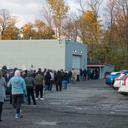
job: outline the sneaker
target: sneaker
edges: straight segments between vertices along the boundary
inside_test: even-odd
[[[38,98],[34,98],[37,100],[38,100]]]
[[[22,118],[24,117],[22,116],[24,115],[16,114],[15,118],[17,119]]]
[[[20,117],[19,114],[16,114],[15,117],[17,119],[21,118]]]
[[[39,98],[42,100],[44,100],[44,98]]]

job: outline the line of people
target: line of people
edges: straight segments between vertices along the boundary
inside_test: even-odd
[[[46,91],[52,91],[53,85],[55,85],[56,91],[62,91],[63,87],[65,89],[67,89],[67,85],[71,80],[71,76],[70,72],[58,71],[46,70],[46,69],[42,72],[40,68],[37,72],[32,70],[30,71],[25,70],[25,71],[14,69],[14,72],[0,71],[0,121],[2,121],[1,118],[2,112],[2,108],[6,94],[5,95],[5,91],[6,89],[6,93],[10,94],[10,102],[16,110],[16,112],[15,119],[20,118],[22,117],[21,110],[21,105],[25,96],[27,99],[28,104],[31,104],[31,98],[32,100],[34,105],[37,105],[36,100],[40,99],[43,100],[44,96],[43,92]]]
[[[9,70],[3,69],[5,70],[0,71],[0,121],[2,121],[1,117],[2,113],[2,109],[4,101],[5,97],[6,98],[6,94],[8,94],[10,95],[10,102],[16,110],[16,113],[15,118],[20,118],[22,117],[21,112],[21,105],[23,101],[23,100],[26,97],[28,105],[32,104],[31,103],[31,98],[32,100],[34,105],[36,105],[39,98],[43,101],[44,99],[44,91],[51,91],[53,90],[53,86],[55,86],[56,91],[62,91],[62,89],[67,89],[67,85],[72,82],[73,83],[76,81],[82,80],[97,79],[99,78],[99,71],[97,70],[92,70],[92,72],[91,74],[91,70],[81,70],[83,69],[77,70],[73,69],[73,70],[68,72],[66,71],[61,70],[57,71],[43,69],[45,70],[43,72],[39,67],[38,71],[34,70],[19,70],[15,68],[16,69]]]
[[[81,80],[93,80],[96,79],[94,80],[99,79],[100,75],[100,73],[99,69],[95,69],[91,68],[93,69],[89,68],[87,69],[83,69],[85,70],[80,69],[79,74],[80,75],[79,78]]]

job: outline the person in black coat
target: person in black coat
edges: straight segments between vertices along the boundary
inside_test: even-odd
[[[51,80],[51,76],[49,71],[47,71],[45,77],[44,76],[45,86],[45,90],[51,91],[50,90]]]
[[[33,78],[31,73],[27,73],[27,77],[25,77],[25,81],[27,89],[27,96],[28,104],[31,104],[31,98],[32,98],[34,106],[35,104],[36,106],[36,102],[34,94],[35,82],[34,78]]]
[[[63,73],[60,71],[58,71],[55,77],[56,89],[56,91],[62,91],[62,85],[63,77]]]

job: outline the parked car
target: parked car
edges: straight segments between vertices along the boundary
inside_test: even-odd
[[[119,76],[120,74],[120,72],[112,72],[111,74],[106,77],[105,83],[108,85],[112,86],[114,83],[115,78]]]
[[[105,79],[112,73],[110,72],[106,72],[104,75],[104,79]]]
[[[128,94],[128,75],[125,75],[123,78],[123,80],[120,84],[120,86],[118,90],[119,93],[124,94]]]
[[[117,78],[115,78],[113,86],[114,89],[118,90],[118,89],[121,85],[126,75],[126,74],[121,73]]]

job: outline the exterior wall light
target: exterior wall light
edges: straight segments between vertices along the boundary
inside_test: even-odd
[[[74,50],[74,53],[77,53],[77,50]]]

